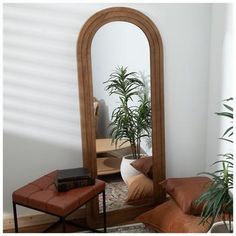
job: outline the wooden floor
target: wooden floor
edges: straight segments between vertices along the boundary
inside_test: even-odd
[[[42,232],[52,225],[53,224],[43,224],[41,225],[32,226],[28,227],[24,227],[19,229],[19,233],[30,233],[28,232],[34,233],[38,233]],[[62,233],[63,231],[62,226],[61,224],[57,224],[57,225],[48,231],[46,232],[51,233]],[[69,224],[66,224],[66,232],[68,233],[81,231],[83,230],[76,227]],[[11,233],[15,231],[12,229],[10,230],[4,230],[4,233]],[[83,224],[85,223],[80,220],[80,223]]]
[[[41,225],[35,226],[21,228],[19,229],[19,233],[40,233],[47,229],[51,224],[45,224]],[[66,233],[70,233],[83,231],[85,229],[81,229],[77,227],[73,226],[69,224],[67,224],[66,227]],[[62,226],[63,225],[57,225],[52,229],[47,232],[48,233],[63,233]],[[123,222],[123,223],[119,225],[122,225],[131,224],[139,222],[137,220],[133,220],[131,221]],[[2,232],[7,233],[14,233],[14,230],[5,230]],[[80,220],[79,224],[85,224],[85,222]]]

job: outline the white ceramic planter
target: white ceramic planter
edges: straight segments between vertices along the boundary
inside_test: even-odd
[[[229,232],[225,225],[223,221],[218,222],[214,223],[210,230],[209,229],[208,233],[229,233]],[[226,224],[229,229],[229,222],[226,221]],[[231,222],[232,226],[231,227],[233,226],[233,222]]]
[[[127,185],[127,179],[132,176],[140,174],[142,172],[137,171],[132,165],[129,164],[131,163],[135,160],[133,159],[127,159],[127,157],[133,156],[131,155],[127,155],[122,158],[121,167],[120,165],[120,170],[122,178]]]

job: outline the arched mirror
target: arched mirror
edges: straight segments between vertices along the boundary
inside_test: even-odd
[[[128,188],[127,184],[140,184],[144,180],[146,185],[153,183],[144,176],[140,176],[130,165],[130,162],[134,161],[131,148],[130,141],[133,137],[138,135],[137,120],[141,115],[137,108],[144,105],[140,97],[146,96],[146,104],[144,112],[147,114],[139,125],[143,130],[139,133],[143,136],[140,140],[140,151],[143,155],[152,156],[151,139],[151,123],[150,94],[150,56],[148,40],[142,30],[135,25],[127,22],[115,21],[103,25],[96,33],[93,39],[91,50],[93,89],[96,129],[97,174],[99,178],[105,180],[107,184],[107,198],[109,201],[107,204],[107,211],[110,211],[132,207],[134,200],[136,205],[141,205],[145,203],[147,199],[152,200],[152,195],[151,191],[144,196],[130,196],[128,199]],[[126,70],[126,74],[134,73],[127,77],[127,81],[130,79],[135,78],[142,82],[139,86],[134,83],[133,86],[127,83],[127,88],[121,86],[125,85],[126,79],[122,80],[122,77],[115,77]],[[114,120],[124,118],[128,116],[131,118],[121,125],[114,124]],[[122,105],[120,100],[125,98],[129,99],[127,107],[131,111],[122,113],[126,108],[126,106]],[[113,129],[117,132],[125,132],[119,135],[119,144],[115,145],[114,134]],[[129,97],[124,93],[129,90],[133,93],[138,92],[139,94],[135,94]],[[111,91],[108,89],[109,83],[113,85],[114,93],[110,94]],[[129,189],[129,195],[133,195],[136,190]],[[144,130],[146,126],[150,126],[150,130],[146,133]],[[120,106],[119,112],[115,115],[113,113],[117,111]],[[113,84],[120,81],[124,84]],[[151,158],[146,160],[146,162],[151,162]],[[124,129],[125,125],[127,128],[127,133]],[[122,145],[122,139],[125,144]],[[126,157],[131,159],[125,160]],[[128,173],[131,171],[135,173]],[[116,94],[122,92],[121,94]]]
[[[158,183],[165,178],[164,126],[163,85],[163,58],[161,37],[156,27],[150,19],[141,13],[133,9],[120,7],[102,10],[91,17],[85,24],[80,33],[77,46],[80,104],[81,127],[82,131],[83,161],[84,165],[91,170],[92,176],[105,180],[107,184],[107,202],[109,218],[112,225],[112,218],[117,221],[132,219],[136,215],[146,210],[155,204],[163,201],[165,197],[163,191]],[[129,175],[124,162],[124,156],[134,156],[134,152],[139,159],[145,159],[145,164],[151,160],[152,166],[151,170],[152,175],[137,172]],[[144,201],[146,196],[142,199],[128,199],[131,200],[139,200],[134,204],[127,202],[128,193],[132,194],[128,188],[135,181],[142,181],[152,186],[152,194]],[[99,198],[87,206],[87,214],[90,219],[95,219],[99,212]],[[134,160],[128,159],[128,168]],[[127,135],[127,125],[131,126]],[[133,144],[133,137],[137,137]],[[124,111],[129,111],[125,116]],[[125,124],[121,123],[125,120]]]

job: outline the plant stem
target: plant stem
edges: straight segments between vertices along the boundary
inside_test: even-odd
[[[233,233],[233,230],[231,222],[231,214],[229,212],[229,232],[232,233]]]

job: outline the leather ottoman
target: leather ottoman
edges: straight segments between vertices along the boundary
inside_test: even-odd
[[[17,214],[16,207],[17,204],[26,207],[59,217],[63,225],[63,230],[65,233],[65,218],[73,212],[97,196],[101,193],[103,194],[103,205],[104,227],[104,232],[106,232],[106,216],[105,193],[105,182],[100,180],[96,179],[95,185],[78,188],[75,188],[65,192],[58,192],[55,186],[54,181],[56,174],[56,170],[24,186],[13,192],[12,196],[13,202],[13,208],[15,227],[15,232],[18,232]],[[95,232],[98,232],[94,229],[89,229]]]

